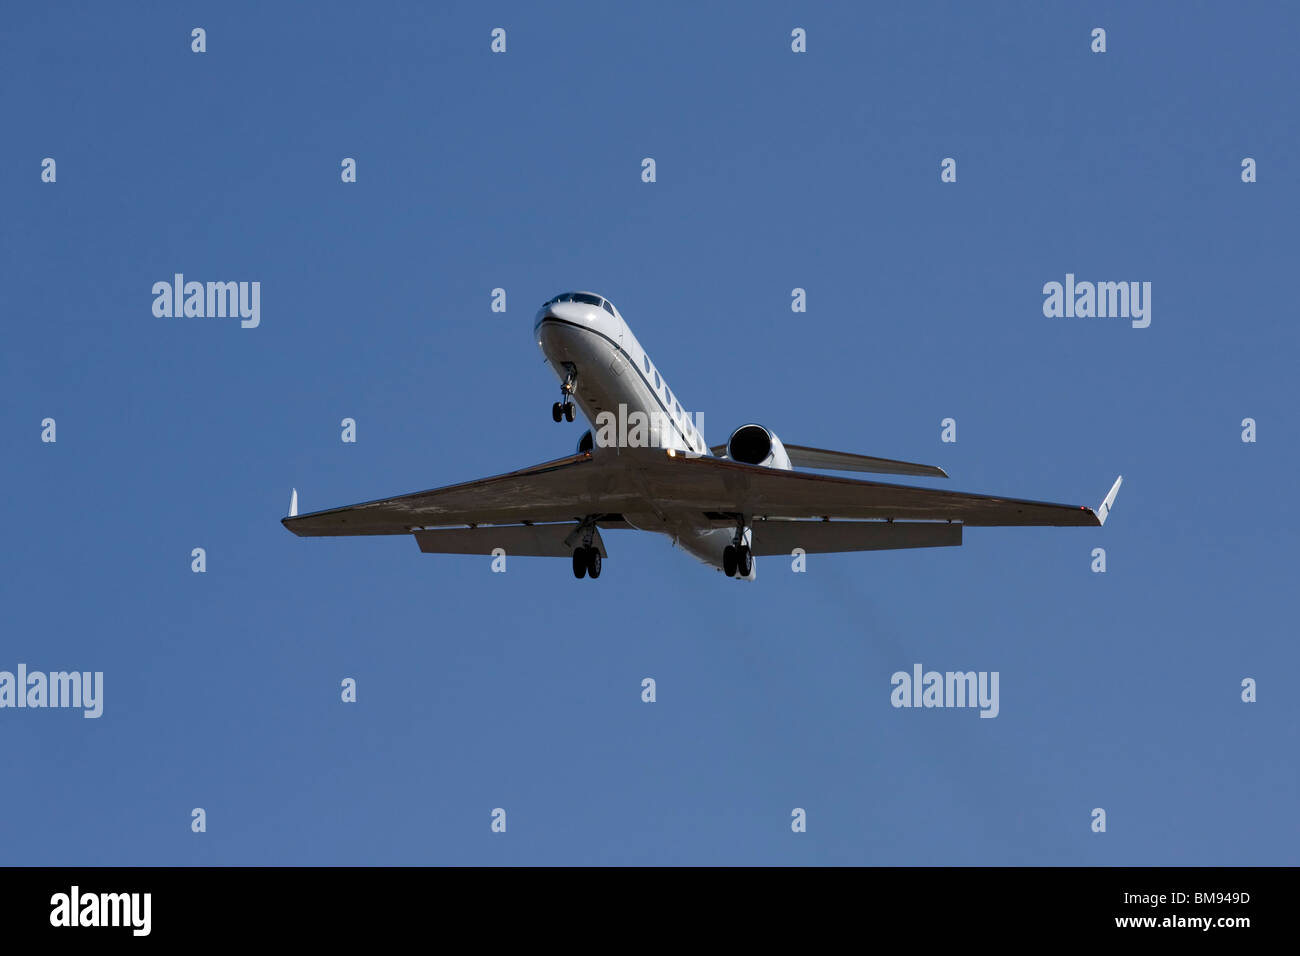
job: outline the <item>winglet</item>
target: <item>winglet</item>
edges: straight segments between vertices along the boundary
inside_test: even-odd
[[[1099,524],[1104,526],[1122,483],[1123,479],[1121,474],[1116,480],[1108,493],[1096,512]]]
[[[288,517],[296,517],[298,514],[298,498],[296,489],[295,487],[292,491],[290,508]]]

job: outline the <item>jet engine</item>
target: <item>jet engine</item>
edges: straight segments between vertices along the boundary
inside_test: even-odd
[[[591,430],[587,430],[581,437],[577,445],[576,453],[581,454],[593,451],[594,445],[594,439]]]
[[[758,424],[746,424],[735,430],[730,437],[726,446],[727,457],[734,461],[784,470],[792,470],[792,465],[784,446],[776,434]]]

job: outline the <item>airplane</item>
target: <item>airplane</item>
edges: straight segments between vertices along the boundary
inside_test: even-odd
[[[636,529],[662,534],[687,553],[730,578],[755,581],[757,556],[961,546],[964,527],[981,526],[1103,526],[1124,480],[1119,476],[1097,509],[825,475],[797,468],[947,479],[940,467],[783,443],[773,430],[755,423],[741,424],[723,445],[711,446],[611,301],[590,292],[570,292],[550,298],[536,313],[532,331],[546,362],[561,382],[561,399],[552,406],[553,422],[574,422],[577,409],[597,429],[584,432],[574,454],[509,473],[450,486],[299,515],[295,488],[284,526],[298,536],[412,535],[423,553],[568,557],[575,577],[600,578],[606,550],[601,531]]]

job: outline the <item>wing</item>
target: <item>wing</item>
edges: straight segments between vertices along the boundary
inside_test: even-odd
[[[1118,479],[1098,511],[1088,507],[893,484],[801,472],[777,470],[709,457],[692,457],[669,451],[659,463],[647,461],[647,477],[663,499],[723,519],[739,514],[767,518],[899,519],[917,521],[952,521],[974,526],[1100,526],[1109,512],[1122,479]]]
[[[500,545],[510,553],[561,554],[573,545],[573,523],[593,517],[600,528],[627,527],[621,515],[659,512],[694,513],[699,524],[731,525],[738,515],[753,519],[897,519],[907,522],[952,522],[975,526],[1100,526],[1110,511],[1122,479],[1117,480],[1099,509],[772,469],[656,448],[599,453],[583,453],[491,478],[283,519],[284,526],[299,536],[408,534],[415,531],[422,550],[485,553]],[[846,531],[805,533],[825,536],[827,550],[872,549],[883,546],[926,547],[960,543],[947,533],[915,529],[882,531],[861,526]],[[509,534],[514,549],[491,541]],[[456,534],[426,530],[455,528]],[[782,531],[772,528],[773,542]]]
[[[592,515],[603,515],[602,527],[621,524],[620,515],[632,494],[608,459],[597,460],[590,454],[579,454],[491,478],[282,519],[285,528],[300,536],[408,534],[418,529],[454,526],[529,524],[576,521]],[[454,549],[464,546],[447,536],[446,541]],[[439,538],[435,535],[428,539],[431,545]]]

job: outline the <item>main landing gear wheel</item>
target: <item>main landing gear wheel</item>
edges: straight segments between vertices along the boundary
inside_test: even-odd
[[[596,547],[579,546],[574,550],[572,558],[574,576],[580,579],[587,575],[594,579],[599,578],[602,568],[602,556]]]
[[[576,413],[574,403],[570,402],[565,402],[563,406],[563,417],[569,422],[574,422]]]
[[[561,421],[565,414],[564,407],[560,402],[553,403],[552,413],[553,421],[557,423]]]
[[[724,548],[722,559],[724,573],[729,577],[747,578],[753,569],[753,558],[749,546],[744,544],[737,546],[729,545]]]

